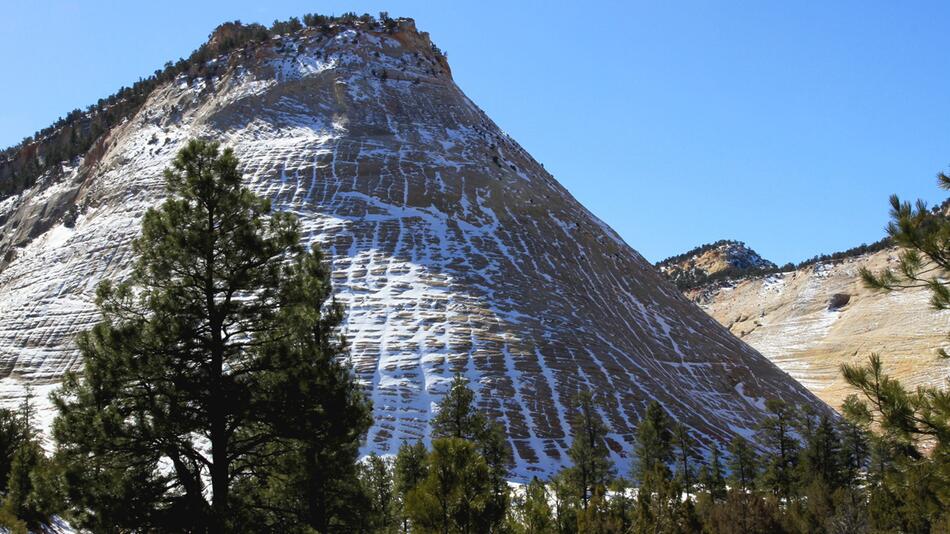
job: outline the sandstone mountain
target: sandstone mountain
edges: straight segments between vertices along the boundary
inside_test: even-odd
[[[72,338],[97,320],[91,298],[99,280],[125,276],[133,259],[129,243],[137,234],[143,210],[163,200],[162,172],[185,141],[196,136],[216,139],[235,149],[250,187],[301,218],[308,242],[320,242],[331,260],[335,287],[348,312],[346,328],[355,369],[374,404],[375,422],[364,450],[393,454],[403,441],[427,437],[429,416],[456,371],[471,379],[480,406],[503,422],[515,454],[517,478],[548,474],[564,465],[570,441],[570,404],[578,389],[592,389],[611,430],[609,441],[623,472],[628,470],[637,420],[651,400],[656,399],[702,443],[726,442],[736,434],[750,436],[763,414],[766,396],[823,406],[812,394],[686,299],[615,233],[580,204],[455,86],[445,59],[410,19],[399,19],[388,29],[358,22],[305,29],[207,60],[223,66],[214,76],[181,76],[155,87],[138,111],[105,134],[88,154],[43,174],[32,186],[0,201],[3,264],[0,279],[0,393],[11,403],[28,383],[44,394],[64,372],[80,365]]]
[[[700,246],[682,254],[668,258],[655,264],[661,273],[682,289],[690,289],[708,285],[711,281],[775,270],[777,266],[773,263],[764,259],[756,252],[739,241],[721,240],[716,242]]]
[[[685,294],[717,320],[835,408],[852,392],[841,377],[840,364],[864,362],[871,353],[881,353],[886,370],[912,387],[921,384],[943,384],[950,375],[950,360],[939,358],[935,349],[949,345],[950,311],[932,311],[929,306],[929,290],[921,289],[882,293],[865,288],[859,276],[860,267],[867,267],[876,272],[884,268],[895,268],[899,250],[883,243],[864,247],[871,252],[832,255],[838,258],[807,262],[795,269],[762,273],[747,271],[732,277],[710,280],[684,289]]]

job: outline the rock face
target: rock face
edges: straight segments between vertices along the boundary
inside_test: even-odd
[[[682,289],[692,289],[709,284],[710,280],[746,274],[752,272],[776,269],[776,265],[760,256],[757,252],[738,241],[721,240],[714,243],[701,246],[679,255],[664,260],[655,264],[660,272]]]
[[[198,136],[217,139],[236,150],[249,185],[276,206],[300,215],[308,242],[320,242],[332,263],[334,285],[348,312],[346,332],[352,347],[352,362],[374,403],[375,421],[364,450],[393,454],[403,441],[427,437],[430,414],[456,371],[471,379],[480,406],[504,423],[516,457],[515,478],[550,473],[566,464],[571,431],[569,406],[577,390],[592,390],[611,429],[610,443],[624,473],[628,469],[637,419],[655,398],[701,442],[724,441],[737,434],[749,435],[763,414],[766,396],[821,405],[807,390],[687,300],[608,227],[589,212],[459,90],[443,58],[409,20],[403,20],[393,35],[358,26],[335,27],[329,34],[308,30],[232,54],[226,74],[210,80],[181,78],[156,90],[135,116],[108,134],[101,154],[46,177],[35,188],[2,201],[3,234],[36,235],[4,250],[11,257],[0,276],[0,391],[10,403],[23,384],[50,384],[80,364],[72,337],[98,319],[91,301],[97,281],[125,276],[133,259],[129,243],[137,235],[143,211],[163,199],[162,171],[187,139]],[[71,226],[42,215],[77,213]]]
[[[858,273],[862,266],[878,271],[886,267],[896,268],[898,249],[888,248],[880,251],[856,256],[837,262],[821,262],[789,272],[752,277],[744,280],[712,284],[692,290],[690,294],[707,312],[834,407],[838,407],[847,395],[854,392],[842,380],[839,368],[842,363],[865,362],[870,353],[880,353],[886,371],[912,387],[921,384],[943,385],[950,374],[950,360],[940,358],[936,353],[937,348],[948,346],[947,334],[950,330],[950,311],[937,312],[929,308],[929,290],[919,289],[882,293],[865,288]]]

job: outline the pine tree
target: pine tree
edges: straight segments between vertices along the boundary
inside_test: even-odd
[[[552,509],[555,527],[554,531],[560,534],[572,534],[577,532],[577,518],[580,505],[580,497],[575,485],[570,467],[561,471],[550,481]]]
[[[792,489],[795,482],[795,470],[797,464],[800,444],[793,434],[796,417],[794,410],[783,401],[776,399],[769,399],[766,403],[766,408],[770,415],[763,420],[760,427],[762,439],[762,444],[771,449],[762,477],[763,486],[782,498],[785,503],[789,503],[792,496]]]
[[[670,478],[670,474],[668,464],[673,460],[673,434],[669,418],[658,402],[653,401],[648,405],[643,419],[637,428],[637,458],[636,479],[641,487],[648,486],[655,480],[666,480]]]
[[[844,366],[846,380],[861,390],[863,398],[850,397],[844,405],[846,415],[851,422],[866,428],[876,425],[877,433],[870,438],[871,459],[868,470],[870,526],[879,530],[928,531],[950,522],[950,458],[945,426],[948,422],[940,410],[941,396],[947,392],[927,387],[920,387],[914,392],[906,391],[901,383],[884,374],[882,362],[877,355],[871,355],[866,366]],[[929,456],[920,450],[920,445],[925,439],[931,448]]]
[[[839,463],[840,457],[840,439],[833,423],[827,414],[823,414],[811,434],[806,440],[804,448],[801,453],[801,460],[802,480],[806,484],[812,480],[819,480],[832,491],[840,486],[841,476]]]
[[[404,443],[400,448],[396,457],[394,468],[394,487],[399,503],[403,534],[407,534],[410,530],[409,518],[405,506],[408,494],[420,484],[427,476],[426,456],[427,452],[425,446],[420,440],[413,444]]]
[[[552,510],[549,501],[549,495],[544,483],[535,477],[524,488],[524,496],[520,500],[518,508],[521,530],[524,534],[547,534],[555,531],[555,524]]]
[[[394,462],[389,459],[378,456],[374,453],[369,455],[361,465],[360,474],[361,485],[368,504],[367,509],[361,514],[364,526],[363,530],[367,532],[382,533],[396,532],[398,524],[396,520],[397,497],[395,493],[394,480]]]
[[[729,482],[731,487],[735,490],[747,491],[754,489],[754,483],[757,473],[757,456],[748,441],[740,436],[736,436],[730,443],[729,448],[730,458],[729,463],[730,473]]]
[[[631,497],[631,486],[629,481],[623,477],[618,477],[609,484],[610,497],[608,502],[612,519],[612,532],[619,532],[624,533],[629,531],[633,525],[634,517],[634,503]]]
[[[19,448],[30,440],[31,432],[21,414],[8,409],[0,408],[0,483],[5,483],[9,477],[14,455]]]
[[[844,379],[860,393],[846,408],[849,418],[877,429],[880,434],[873,439],[876,459],[893,458],[886,466],[872,463],[872,474],[882,483],[872,489],[872,514],[880,518],[879,523],[895,524],[900,516],[903,530],[928,529],[932,523],[950,528],[950,461],[950,389],[921,385],[914,391],[908,390],[898,381],[884,373],[881,358],[873,353],[866,365],[842,365]],[[950,222],[946,203],[931,211],[922,200],[913,205],[893,195],[891,199],[891,220],[886,228],[890,240],[901,248],[896,269],[875,273],[863,268],[861,274],[867,287],[883,291],[893,291],[916,287],[930,289],[931,307],[938,310],[950,309]],[[937,176],[941,189],[950,190],[950,176],[941,171]],[[920,454],[918,447],[925,440],[930,450],[929,456]],[[937,354],[950,359],[947,351],[938,347]],[[873,509],[875,504],[886,509],[883,513]],[[926,503],[935,502],[940,504],[932,509]]]
[[[721,461],[721,454],[715,442],[712,446],[710,461],[708,466],[703,466],[700,471],[700,483],[704,490],[713,501],[722,501],[726,496],[726,484],[724,470]]]
[[[602,494],[613,473],[613,468],[606,441],[607,427],[597,411],[593,398],[590,393],[585,391],[578,395],[575,402],[575,410],[571,420],[574,431],[574,440],[567,454],[574,465],[566,470],[566,475],[583,510],[586,511],[594,494],[598,493]]]
[[[838,463],[841,469],[842,482],[846,487],[855,488],[861,483],[862,474],[867,471],[870,455],[869,433],[867,429],[846,420],[840,420],[838,432],[841,439],[839,452],[840,456]]]
[[[412,490],[416,488],[426,477],[426,447],[420,440],[413,444],[403,443],[396,455],[396,462],[393,468],[393,483],[399,503],[399,516],[402,523],[402,530],[404,534],[409,534],[409,517],[406,511],[406,498]]]
[[[496,528],[504,521],[508,506],[508,494],[507,477],[511,464],[511,453],[503,427],[499,423],[491,421],[475,407],[475,396],[466,379],[458,372],[454,378],[449,391],[439,404],[439,409],[432,422],[432,433],[434,437],[462,439],[474,443],[479,453],[489,466],[489,475],[492,492],[484,514],[492,528]]]
[[[455,376],[448,392],[439,404],[438,411],[432,421],[432,437],[437,438],[452,438],[463,439],[475,442],[481,437],[487,424],[483,416],[476,408],[474,402],[475,394],[468,386],[468,381],[458,372]]]
[[[509,488],[507,479],[511,464],[511,451],[503,427],[498,423],[486,424],[476,443],[477,448],[489,467],[489,483],[491,490],[491,495],[485,511],[485,515],[493,532],[505,519],[509,505]]]
[[[890,291],[915,287],[928,287],[932,294],[931,305],[936,309],[950,309],[950,282],[945,275],[950,272],[950,219],[940,210],[930,210],[923,201],[919,201],[913,206],[908,202],[902,202],[896,194],[890,197],[891,219],[887,227],[887,232],[892,241],[902,249],[898,259],[897,270],[887,269],[878,273],[862,268],[861,273],[863,280],[869,287],[885,291]],[[938,184],[942,189],[950,190],[950,176],[942,172],[938,174]]]
[[[343,313],[332,300],[328,272],[318,251],[303,250],[297,220],[289,214],[271,212],[269,203],[243,187],[237,160],[230,149],[220,151],[216,143],[193,140],[182,150],[165,174],[169,200],[144,215],[141,237],[132,244],[137,259],[128,282],[99,284],[96,301],[103,320],[77,339],[85,363],[81,375],[69,374],[55,400],[60,413],[53,428],[66,471],[75,522],[91,530],[128,528],[228,532],[241,527],[292,529],[306,524],[325,532],[347,503],[337,490],[356,486],[355,481],[357,447],[370,423],[369,410],[347,368],[339,361],[346,351],[336,331]]]
[[[691,495],[692,489],[695,482],[694,468],[691,462],[696,456],[693,446],[693,441],[685,425],[679,424],[675,424],[673,431],[673,439],[676,449],[677,472],[676,477],[679,484],[686,493],[688,499]]]
[[[643,531],[669,531],[675,529],[680,518],[681,486],[673,481],[669,465],[674,460],[673,447],[674,436],[670,419],[657,401],[652,401],[648,406],[643,418],[637,428],[637,457],[635,477],[638,482],[637,505],[637,520],[638,528]]]
[[[471,441],[455,438],[441,438],[433,441],[432,449],[427,458],[427,476],[418,486],[409,492],[406,501],[406,508],[414,533],[469,533],[490,532],[491,520],[483,515],[491,498],[492,491],[488,466]]]
[[[53,515],[62,511],[64,495],[55,465],[46,455],[37,441],[32,439],[25,442],[15,451],[6,485],[6,494],[3,500],[3,508],[8,514],[17,518],[31,529],[38,529],[47,524]]]

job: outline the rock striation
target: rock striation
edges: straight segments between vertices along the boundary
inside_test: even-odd
[[[926,287],[885,293],[864,288],[859,273],[861,266],[877,272],[885,268],[896,269],[899,249],[891,247],[881,250],[852,256],[836,261],[822,261],[785,272],[747,275],[740,279],[719,280],[686,290],[686,294],[717,320],[811,390],[828,404],[838,408],[847,395],[854,392],[841,378],[840,364],[865,362],[871,353],[881,354],[886,370],[912,388],[924,384],[943,386],[950,375],[950,360],[939,357],[936,350],[950,346],[950,311],[933,311],[929,305],[930,295]]]
[[[624,473],[629,468],[637,419],[650,401],[657,400],[702,443],[726,442],[736,435],[750,436],[763,415],[766,396],[822,405],[812,394],[681,295],[614,232],[577,202],[545,169],[490,120],[454,83],[446,61],[409,19],[400,19],[391,33],[357,23],[301,31],[215,59],[229,67],[211,79],[181,77],[155,90],[140,111],[101,140],[99,152],[44,175],[34,187],[0,202],[3,236],[0,253],[7,258],[0,275],[0,395],[13,403],[27,384],[49,389],[64,373],[81,365],[72,339],[98,319],[91,301],[98,281],[126,276],[133,260],[129,243],[137,234],[143,212],[163,199],[162,171],[189,137],[214,138],[235,149],[250,187],[271,199],[276,208],[299,214],[308,242],[318,242],[327,252],[338,297],[345,305],[352,364],[374,404],[375,421],[364,450],[391,454],[406,440],[427,439],[429,417],[456,371],[471,379],[479,404],[504,424],[516,458],[515,478],[549,474],[568,462],[571,400],[580,389],[591,389],[611,430],[608,441]]]

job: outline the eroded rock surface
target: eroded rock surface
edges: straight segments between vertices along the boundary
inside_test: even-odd
[[[562,468],[570,442],[569,406],[578,389],[592,389],[611,428],[610,441],[623,473],[628,471],[636,422],[648,403],[656,398],[704,444],[750,434],[763,414],[765,397],[780,397],[793,402],[818,402],[807,390],[687,300],[608,227],[589,212],[457,88],[442,57],[433,51],[427,37],[405,20],[394,35],[352,27],[328,36],[310,30],[220,59],[232,64],[225,75],[211,80],[181,78],[155,91],[139,113],[107,136],[103,154],[41,181],[36,187],[0,203],[4,235],[29,236],[5,245],[10,260],[0,272],[0,391],[12,403],[24,384],[49,385],[80,363],[72,338],[98,320],[91,300],[99,280],[125,276],[133,260],[129,243],[137,235],[143,210],[163,200],[162,171],[187,139],[198,136],[216,139],[236,150],[251,188],[302,218],[307,240],[321,243],[332,263],[334,285],[348,312],[346,332],[352,347],[352,363],[374,402],[375,421],[364,450],[393,454],[403,441],[427,437],[429,416],[457,370],[471,379],[481,406],[503,421],[515,452],[517,479]],[[72,227],[34,214],[68,214],[73,204],[78,214]]]
[[[858,271],[863,265],[876,272],[884,268],[896,268],[898,251],[895,247],[877,252],[861,255],[836,263],[819,263],[796,270],[693,290],[690,294],[715,318],[834,407],[838,407],[847,395],[855,392],[843,381],[839,368],[842,363],[862,363],[873,352],[881,355],[887,372],[898,378],[911,388],[921,384],[944,385],[950,374],[950,360],[940,358],[935,350],[948,347],[947,335],[950,331],[950,311],[933,311],[929,306],[930,292],[924,288],[883,293],[864,288]]]

